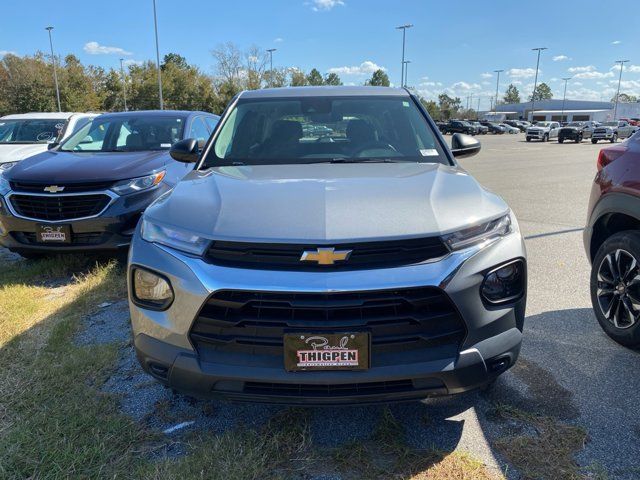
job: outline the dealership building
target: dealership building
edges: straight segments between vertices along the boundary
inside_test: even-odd
[[[532,117],[531,102],[498,105],[494,110],[482,113],[485,119],[495,121],[501,121],[510,119],[536,121],[596,121],[601,122],[613,120],[615,104],[611,102],[576,100],[564,100],[564,107],[562,98],[535,101],[535,111]],[[640,101],[631,103],[618,103],[616,118],[640,118]]]

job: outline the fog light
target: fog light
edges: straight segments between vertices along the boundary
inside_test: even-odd
[[[502,303],[518,299],[524,293],[525,283],[525,268],[523,260],[516,260],[493,270],[486,274],[481,290],[483,297],[491,303]]]
[[[158,274],[142,268],[135,267],[132,274],[133,288],[133,302],[145,308],[149,308],[159,310],[163,310],[169,307],[173,301],[174,295],[168,280]]]

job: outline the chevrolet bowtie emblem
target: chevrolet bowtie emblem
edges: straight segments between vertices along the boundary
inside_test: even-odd
[[[66,188],[63,186],[52,185],[44,188],[44,191],[50,193],[56,193],[61,192]]]
[[[316,262],[320,265],[332,265],[339,261],[347,261],[353,250],[340,250],[336,251],[335,248],[317,248],[316,251],[304,251],[300,259],[302,262]]]

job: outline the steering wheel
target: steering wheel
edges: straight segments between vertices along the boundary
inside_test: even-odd
[[[359,148],[353,152],[353,156],[356,157],[360,156],[361,153],[367,150],[378,149],[390,150],[396,152],[398,151],[394,146],[389,143],[380,141],[374,141],[376,142],[371,142]]]

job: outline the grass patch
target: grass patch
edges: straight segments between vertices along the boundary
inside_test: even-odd
[[[532,428],[536,433],[509,436],[499,439],[496,443],[496,447],[520,472],[525,479],[576,479],[583,478],[579,467],[574,459],[574,455],[582,449],[587,439],[587,432],[580,427],[559,422],[555,419],[547,416],[535,415],[510,406],[498,405],[495,411],[496,417],[525,424]]]

